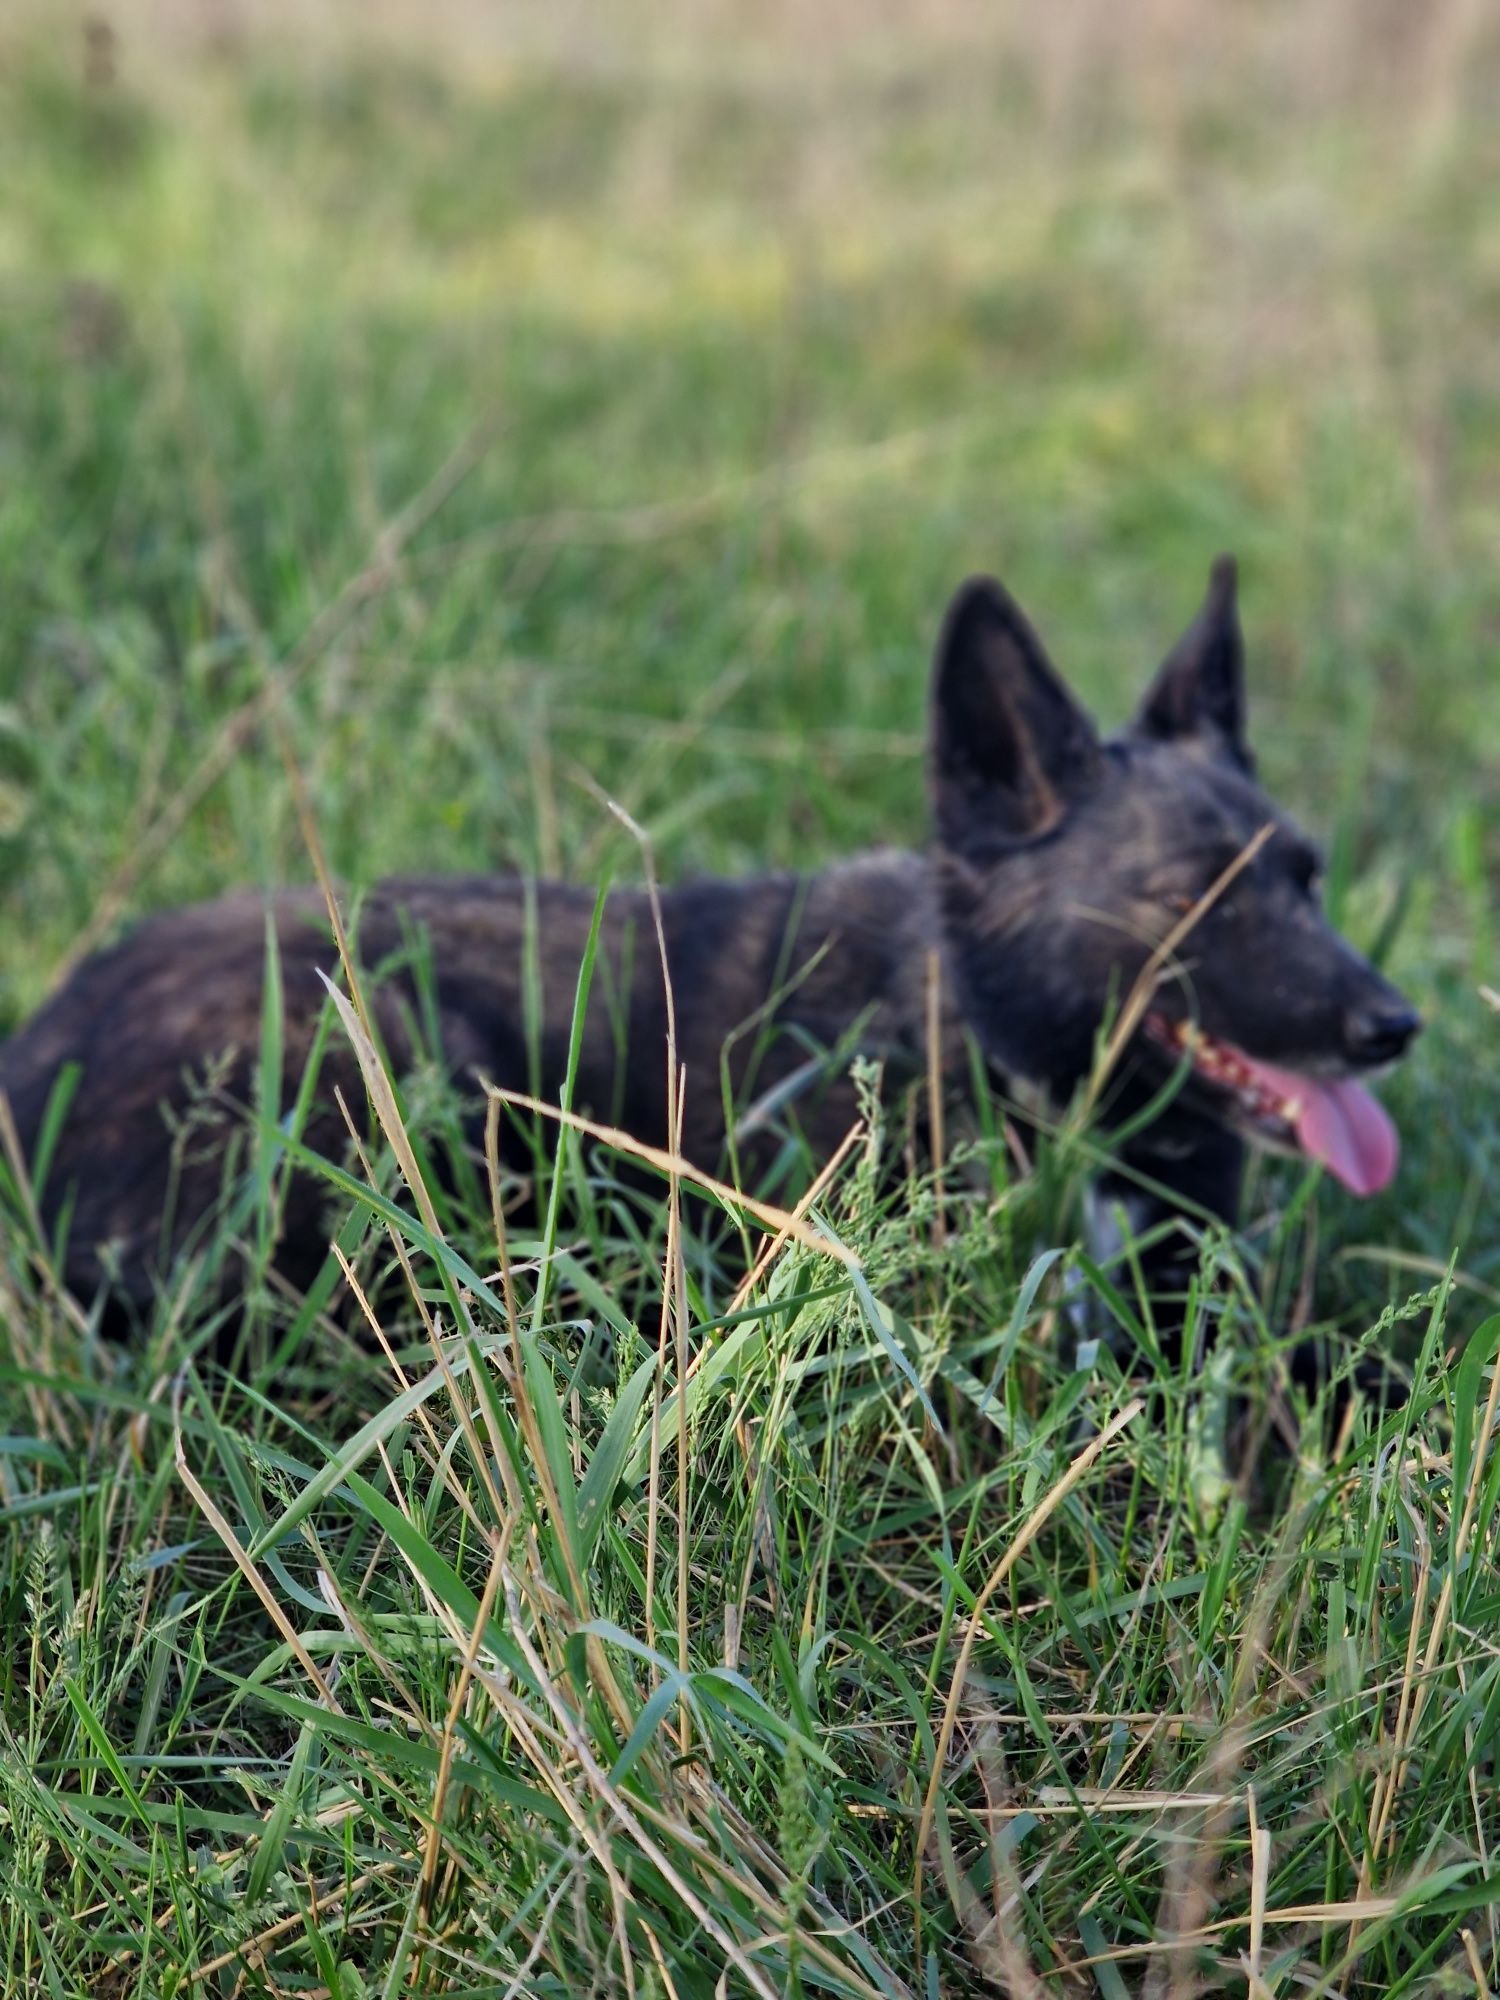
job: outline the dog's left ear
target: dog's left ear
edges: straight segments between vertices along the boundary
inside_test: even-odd
[[[1237,605],[1237,568],[1234,557],[1226,554],[1214,561],[1204,602],[1197,616],[1161,666],[1136,715],[1134,727],[1145,736],[1161,741],[1193,735],[1210,740],[1216,749],[1249,774],[1255,764],[1245,736],[1244,649]]]

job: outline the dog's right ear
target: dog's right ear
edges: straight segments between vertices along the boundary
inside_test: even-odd
[[[1255,764],[1245,736],[1244,645],[1237,607],[1237,565],[1232,555],[1220,555],[1212,566],[1207,592],[1198,614],[1162,664],[1136,715],[1135,728],[1144,736],[1161,742],[1195,737],[1253,776]]]
[[[930,713],[929,785],[938,834],[945,845],[962,853],[993,840],[1037,837],[1059,823],[1068,805],[1091,785],[1100,764],[1100,742],[1090,717],[1075,702],[1023,613],[999,583],[983,576],[966,582],[950,604],[935,656]]]

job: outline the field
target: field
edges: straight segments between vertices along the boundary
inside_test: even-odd
[[[875,1129],[811,1211],[859,1262],[785,1242],[751,1280],[594,1150],[538,1159],[543,1233],[497,1242],[483,1163],[397,1204],[405,1147],[437,1148],[453,1109],[428,1078],[355,1163],[344,1246],[363,1274],[406,1263],[378,1292],[379,1336],[258,1285],[228,1353],[211,1307],[213,1245],[122,1345],[54,1287],[10,1156],[0,1231],[0,1994],[677,1996],[1488,1994],[1500,1984],[1500,1452],[1499,1004],[1494,879],[1500,860],[1500,20],[1488,6],[1119,6],[698,9],[651,9],[373,10],[10,10],[0,35],[0,1033],[17,1025],[75,954],[155,906],[312,875],[294,770],[333,871],[354,889],[389,871],[525,868],[596,884],[644,865],[610,798],[645,829],[662,876],[799,865],[925,834],[921,760],[926,667],[942,603],[972,569],[1003,575],[1103,722],[1120,722],[1225,547],[1241,556],[1254,734],[1267,786],[1324,839],[1335,918],[1418,999],[1430,1027],[1384,1095],[1403,1133],[1396,1183],[1367,1204],[1283,1165],[1256,1170],[1241,1237],[1207,1239],[1201,1353],[1163,1359],[1126,1264],[1100,1271],[1079,1244],[1081,1191],[1099,1139],[1069,1116],[1022,1177],[994,1127],[954,1183],[892,1186]],[[238,1227],[266,1245],[296,1132],[285,1122]],[[1321,1342],[1329,1386],[1309,1403],[1287,1364],[1302,1339]],[[1404,1399],[1350,1387],[1380,1355],[1412,1386]],[[1116,1341],[1079,1344],[1072,1309],[1087,1298]]]

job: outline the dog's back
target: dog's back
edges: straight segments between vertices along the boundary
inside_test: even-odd
[[[228,1168],[247,1157],[250,1105],[267,1097],[284,1110],[301,1085],[339,960],[319,893],[294,889],[268,898],[244,893],[148,919],[121,944],[82,963],[41,1011],[0,1050],[0,1078],[26,1155],[33,1154],[58,1082],[70,1065],[82,1073],[47,1169],[40,1210],[49,1229],[67,1216],[67,1280],[86,1295],[102,1281],[141,1303],[222,1197]],[[834,1047],[857,1014],[866,1040],[885,1051],[918,1031],[920,957],[906,933],[927,921],[924,865],[914,856],[877,853],[817,876],[698,882],[664,892],[660,904],[675,1013],[677,1059],[686,1072],[682,1150],[700,1166],[718,1166],[725,1135],[724,1092],[772,1091],[819,1046]],[[596,896],[572,885],[479,877],[398,879],[378,885],[354,913],[354,954],[379,1036],[398,1076],[424,1055],[439,1063],[472,1098],[479,1078],[555,1100],[564,1080]],[[604,902],[579,1050],[574,1105],[652,1145],[667,1145],[667,993],[651,902],[641,889],[615,889]],[[326,1037],[305,1142],[336,1159],[348,1143],[334,1091],[353,1108],[363,1104],[363,1080],[342,1032]],[[306,1283],[326,1253],[327,1235],[316,1185],[304,1179],[288,1213],[277,1262],[293,1283]],[[257,1083],[268,945],[274,945],[281,996],[282,1073],[271,1093]],[[852,1097],[837,1085],[805,1094],[810,1146],[826,1151],[853,1117]]]

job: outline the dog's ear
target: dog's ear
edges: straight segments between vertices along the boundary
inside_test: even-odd
[[[1164,661],[1136,714],[1135,727],[1141,734],[1160,741],[1195,735],[1209,740],[1217,750],[1247,772],[1253,772],[1253,757],[1245,736],[1244,649],[1237,605],[1237,568],[1233,556],[1221,555],[1213,564],[1206,596],[1197,616]]]
[[[1100,763],[1099,741],[1091,719],[1074,701],[1025,616],[1003,588],[990,578],[975,578],[963,585],[949,607],[935,656],[930,717],[930,788],[939,837],[959,852],[994,838],[1036,837],[1058,823],[1069,804],[1093,783]]]

